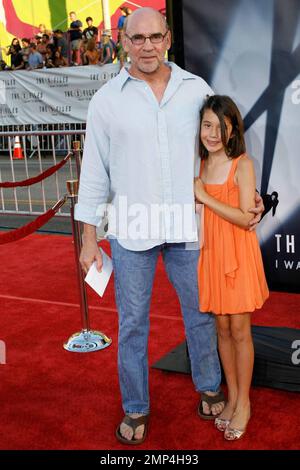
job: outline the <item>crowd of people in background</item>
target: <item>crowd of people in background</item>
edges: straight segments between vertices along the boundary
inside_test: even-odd
[[[9,46],[5,48],[1,47],[0,70],[20,70],[24,69],[29,70],[37,69],[85,65],[103,65],[115,62],[119,62],[121,67],[127,62],[127,55],[122,46],[122,34],[125,20],[132,12],[128,7],[120,7],[121,15],[118,21],[116,42],[113,40],[111,31],[106,30],[100,31],[93,24],[93,18],[89,16],[85,19],[87,27],[84,29],[81,20],[77,18],[76,12],[72,11],[69,13],[70,23],[69,30],[64,32],[59,29],[52,31],[47,29],[44,24],[39,24],[39,32],[32,38],[25,38],[19,39],[15,37]]]

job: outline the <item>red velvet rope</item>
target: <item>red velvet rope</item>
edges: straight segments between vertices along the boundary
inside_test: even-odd
[[[0,188],[9,188],[25,186],[29,186],[36,183],[41,181],[46,178],[50,176],[61,168],[68,160],[72,154],[73,153],[69,153],[61,162],[55,165],[36,176],[28,179],[16,182],[0,182]]]
[[[62,206],[66,199],[62,199],[62,200],[58,202],[55,206],[36,218],[36,219],[21,227],[17,229],[7,232],[0,232],[0,245],[11,242],[16,241],[27,236],[31,234],[37,230],[51,219],[55,214],[61,206]]]

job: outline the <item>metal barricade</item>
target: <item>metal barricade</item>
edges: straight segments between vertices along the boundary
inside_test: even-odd
[[[76,146],[77,157],[80,158],[80,149],[84,146],[85,129],[61,130],[22,130],[14,127],[13,131],[0,132],[0,143],[5,142],[6,148],[0,155],[0,181],[18,181],[30,178],[57,164],[64,157],[73,150],[74,141],[80,142]],[[53,175],[37,184],[31,186],[8,189],[0,189],[0,214],[38,215],[43,213],[66,193],[66,180],[79,179],[78,168],[75,158],[70,158],[66,165]],[[18,159],[14,158],[15,137],[19,137],[21,146],[21,155]],[[57,216],[70,216],[69,208],[65,205],[57,212]]]
[[[44,135],[40,142],[40,150],[42,153],[51,151],[53,147],[53,144],[51,136],[51,131],[56,135],[58,130],[60,134],[55,136],[55,146],[56,154],[67,151],[68,146],[67,131],[77,131],[80,133],[86,129],[86,123],[62,123],[60,124],[38,124],[10,125],[0,126],[0,155],[8,153],[9,149],[8,136],[10,134],[17,136],[19,132],[28,133],[28,137],[26,140],[27,148],[32,150],[32,156],[37,150],[37,137],[33,134],[38,133],[49,132],[49,135]]]

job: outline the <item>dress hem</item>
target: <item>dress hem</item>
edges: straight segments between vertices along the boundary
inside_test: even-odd
[[[253,313],[253,312],[262,308],[265,302],[268,298],[267,296],[266,298],[262,303],[261,305],[257,306],[256,306],[252,309],[248,309],[241,311],[237,311],[215,312],[209,309],[203,309],[199,310],[199,313],[205,313],[203,314],[211,313],[215,315],[233,315],[238,314]]]

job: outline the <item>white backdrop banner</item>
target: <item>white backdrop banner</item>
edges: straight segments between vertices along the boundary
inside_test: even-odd
[[[103,66],[85,66],[48,69],[41,69],[33,71],[10,71],[0,72],[0,125],[41,124],[66,123],[77,123],[86,121],[89,102],[98,89],[109,80],[119,73],[119,64],[110,64]]]

